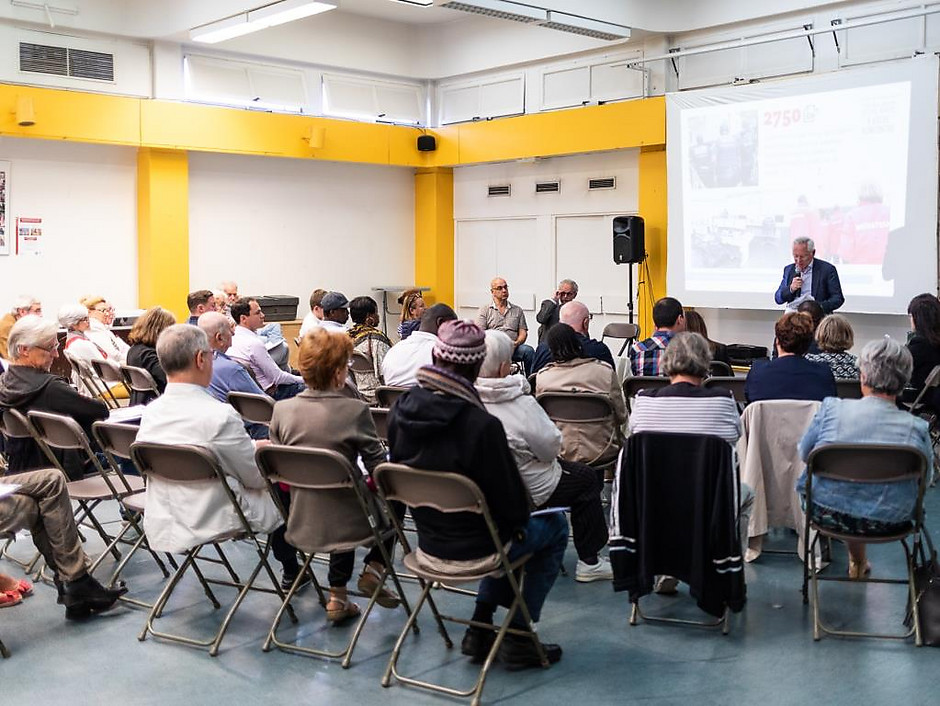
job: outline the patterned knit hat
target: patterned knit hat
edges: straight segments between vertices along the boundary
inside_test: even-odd
[[[457,364],[470,365],[483,361],[486,354],[485,340],[483,331],[473,322],[462,320],[451,320],[441,324],[438,331],[438,339],[434,345],[433,354],[438,359]]]

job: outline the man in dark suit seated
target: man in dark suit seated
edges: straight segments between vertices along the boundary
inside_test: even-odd
[[[748,402],[779,399],[818,400],[837,395],[835,380],[828,365],[821,362],[807,361],[804,356],[813,340],[813,323],[810,315],[802,312],[791,312],[783,315],[775,324],[777,359],[770,361],[759,361],[754,363],[746,379],[745,396]]]
[[[610,349],[605,344],[589,337],[589,325],[591,316],[586,306],[582,302],[572,301],[563,305],[560,309],[559,322],[569,325],[575,332],[581,344],[584,358],[593,358],[607,363],[616,369]],[[533,375],[546,365],[553,361],[547,341],[539,344],[536,350],[531,372]]]
[[[831,313],[843,305],[844,299],[837,270],[832,264],[815,258],[815,245],[812,239],[807,237],[794,238],[792,251],[794,262],[784,268],[782,280],[775,294],[775,303],[780,304],[788,304],[793,310],[802,301],[811,298],[819,303],[825,314]]]
[[[560,309],[565,304],[575,299],[578,294],[578,284],[572,279],[563,279],[559,283],[553,298],[542,301],[536,320],[540,324],[538,332],[538,341],[540,345],[546,342],[545,336],[550,328],[559,322]]]

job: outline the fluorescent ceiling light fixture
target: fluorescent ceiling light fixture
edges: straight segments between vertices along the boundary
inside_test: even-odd
[[[401,3],[406,4],[420,6],[425,7],[429,7],[433,5],[434,0],[392,0],[392,1]]]
[[[539,25],[543,27],[577,34],[603,40],[611,40],[630,39],[631,31],[629,27],[555,11],[548,11],[548,21]]]
[[[220,42],[267,28],[293,21],[331,10],[336,9],[338,5],[337,1],[328,2],[304,0],[283,0],[262,7],[193,29],[190,33],[190,40],[210,44]]]
[[[503,19],[531,23],[545,23],[548,19],[549,12],[545,9],[506,0],[452,0],[439,5],[445,8],[457,10]]]

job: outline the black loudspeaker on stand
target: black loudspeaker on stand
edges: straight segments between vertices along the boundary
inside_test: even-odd
[[[628,303],[629,323],[634,323],[633,284],[633,264],[644,262],[645,256],[644,219],[639,216],[618,216],[613,218],[613,256],[615,264],[628,264],[629,280],[629,294]]]

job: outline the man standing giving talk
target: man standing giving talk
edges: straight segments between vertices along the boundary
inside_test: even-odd
[[[793,240],[792,252],[794,263],[785,267],[781,283],[775,294],[776,304],[786,304],[788,310],[795,310],[803,301],[814,300],[818,302],[825,313],[829,314],[843,305],[844,299],[837,270],[832,264],[815,258],[815,245],[812,239],[807,237],[799,237]]]

